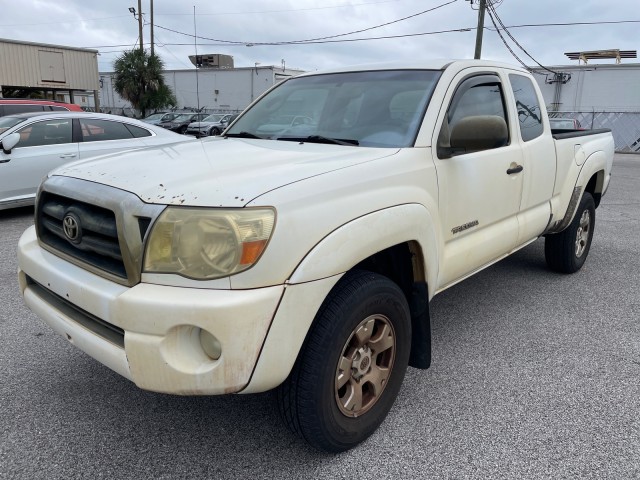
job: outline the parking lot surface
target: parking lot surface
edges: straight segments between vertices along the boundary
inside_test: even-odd
[[[543,239],[536,242],[508,258],[435,297],[431,304],[433,331],[433,365],[427,372],[409,368],[396,404],[382,427],[361,446],[337,456],[313,451],[286,430],[277,417],[271,394],[206,397],[175,397],[143,391],[58,337],[23,305],[16,282],[16,245],[21,232],[32,224],[33,208],[0,212],[0,479],[149,478],[299,479],[412,478],[640,478],[640,155],[616,155],[610,189],[597,211],[595,234],[588,260],[580,272],[569,276],[552,273],[545,267]]]

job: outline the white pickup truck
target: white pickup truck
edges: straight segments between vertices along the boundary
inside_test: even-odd
[[[261,392],[278,387],[276,398],[286,425],[315,447],[334,452],[351,448],[371,434],[383,422],[400,388],[407,366],[429,368],[431,352],[429,301],[436,294],[544,236],[546,261],[552,270],[569,273],[579,270],[587,257],[594,230],[595,211],[609,184],[614,145],[609,130],[552,133],[539,89],[526,70],[487,61],[427,61],[423,63],[364,66],[307,74],[284,81],[255,101],[220,137],[110,156],[69,165],[49,174],[38,194],[34,226],[24,233],[19,244],[19,283],[27,306],[71,343],[144,389],[181,395]]]

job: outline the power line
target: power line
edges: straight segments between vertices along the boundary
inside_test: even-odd
[[[539,66],[545,70],[549,71],[550,73],[557,74],[558,72],[553,71],[539,63],[536,59],[529,54],[525,48],[520,45],[520,44],[515,38],[508,30],[500,18],[491,2],[489,2],[487,6],[489,15],[497,29],[498,28],[495,22],[496,19],[501,26],[503,30],[516,45],[532,60]]]
[[[549,23],[535,24],[526,24],[505,26],[504,29],[523,28],[552,27],[559,26],[603,25],[610,24],[633,24],[640,23],[640,20],[626,20],[622,21],[610,21],[588,22]],[[465,32],[477,29],[475,27],[469,27],[440,31],[442,32],[423,32],[419,33],[386,37],[373,37],[358,39],[351,39],[348,41],[355,41],[374,40],[390,38],[399,38],[415,36],[430,35],[440,33]],[[127,47],[129,44],[119,44],[117,45],[86,46],[81,48],[93,49],[108,48]],[[211,46],[224,46],[228,43],[214,43],[212,44],[200,44]],[[177,46],[182,45],[189,45],[191,44],[171,43],[165,43],[165,45]],[[500,29],[496,26],[496,28],[484,27],[489,30],[496,31]],[[242,46],[247,45],[242,42],[238,42],[233,45]],[[272,45],[269,43],[260,43],[260,45]],[[212,39],[206,39],[208,40],[217,41]],[[182,34],[182,32],[174,32]],[[198,37],[202,39],[204,37]]]
[[[293,45],[321,44],[365,41],[391,39],[403,38],[451,33],[463,33],[468,32],[474,29],[473,26],[469,28],[465,28],[416,33],[410,34],[395,35],[349,39],[328,40],[316,41],[312,41],[301,43],[293,43]],[[206,46],[230,46],[237,47],[246,45],[242,43],[229,45],[225,43],[200,43],[197,45]],[[86,48],[105,48],[126,47],[129,45],[103,45],[105,46],[91,47],[83,47]],[[163,45],[178,46],[192,46],[192,43],[166,43]],[[270,43],[261,43],[259,44],[250,44],[253,45],[273,45]]]
[[[506,47],[512,55],[525,69],[529,71],[531,70],[517,55],[509,45],[505,38],[502,35],[498,27],[490,9],[487,9],[487,12],[500,38]]]
[[[640,20],[623,20],[621,21],[606,21],[584,22],[577,22],[555,23],[526,24],[514,25],[505,27],[510,29],[517,28],[542,27],[569,26],[594,25],[616,24],[635,23],[640,23]]]
[[[194,38],[227,44],[254,46],[263,46],[286,45],[295,44],[318,43],[319,41],[326,40],[368,31],[386,26],[410,19],[433,11],[454,3],[459,0],[451,0],[437,6],[408,16],[388,22],[363,29],[353,31],[329,36],[300,40],[287,41],[267,42],[238,41],[217,39],[203,36],[198,36],[172,29],[156,24],[155,27],[178,34]]]

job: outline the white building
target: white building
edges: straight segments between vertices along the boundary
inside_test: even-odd
[[[589,64],[580,65],[568,65],[547,67],[554,73],[540,68],[533,68],[534,75],[539,85],[551,116],[577,118],[584,128],[610,128],[613,134],[617,152],[640,152],[640,64],[636,63],[623,64],[619,63],[601,64]]]
[[[186,108],[201,109],[212,112],[222,111],[227,112],[237,112],[242,110],[267,89],[286,78],[303,73],[302,70],[284,68],[275,66],[258,66],[253,67],[231,68],[203,68],[183,70],[168,70],[163,73],[166,82],[175,95],[180,109]],[[113,86],[115,72],[100,72],[100,94],[102,110],[120,114],[123,108],[126,114],[133,114],[130,103],[119,96]]]

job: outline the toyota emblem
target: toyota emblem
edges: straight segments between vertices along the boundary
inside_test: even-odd
[[[80,243],[82,234],[80,223],[78,216],[72,213],[67,213],[63,219],[63,229],[64,233],[68,240],[74,243]]]

